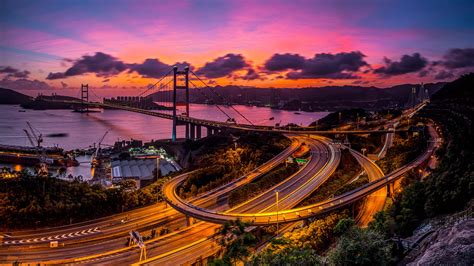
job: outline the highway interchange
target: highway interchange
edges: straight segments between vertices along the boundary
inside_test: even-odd
[[[148,259],[144,263],[164,265],[173,265],[192,262],[197,258],[214,254],[220,248],[213,237],[219,225],[214,224],[238,218],[259,225],[275,224],[277,213],[275,202],[275,191],[279,190],[278,223],[296,221],[330,211],[358,200],[366,196],[381,195],[366,202],[361,215],[362,223],[368,223],[374,213],[382,208],[386,195],[384,187],[424,161],[434,152],[435,142],[430,142],[430,147],[415,161],[385,176],[377,165],[361,154],[352,150],[351,152],[369,176],[370,183],[358,189],[313,205],[292,209],[327,180],[336,169],[340,160],[340,146],[333,144],[330,139],[318,136],[291,136],[292,142],[291,146],[268,162],[246,175],[228,184],[188,201],[180,198],[176,195],[176,188],[188,175],[184,174],[169,181],[163,188],[167,200],[174,208],[162,203],[128,212],[87,222],[55,228],[4,233],[3,245],[0,251],[0,262],[26,261],[56,263],[116,263],[131,264],[137,262],[139,252],[136,246],[126,247],[126,238],[130,229],[145,232],[153,228],[168,228],[170,233],[145,242],[147,247]],[[277,166],[298,149],[303,142],[309,146],[311,151],[310,160],[296,173],[267,191],[229,210],[225,198],[235,188],[252,181]],[[190,226],[186,226],[187,217],[182,212],[201,220]],[[48,243],[53,240],[57,240],[62,244],[57,249],[49,248]],[[392,141],[393,133],[388,132],[384,148]],[[432,127],[428,127],[431,135],[437,135]]]

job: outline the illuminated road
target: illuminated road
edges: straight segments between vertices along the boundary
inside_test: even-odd
[[[282,200],[281,204],[288,204],[289,208],[294,207],[298,201],[291,202],[293,194],[298,194],[303,193],[300,187],[309,186],[316,187],[323,183],[334,171],[339,163],[340,156],[340,152],[330,144],[330,142],[325,138],[318,137],[318,140],[310,139],[306,139],[305,143],[309,145],[312,153],[311,159],[304,168],[279,184],[275,186],[259,196],[241,204],[225,212],[236,211],[261,212],[275,207],[275,194],[274,190],[278,189]],[[216,251],[218,247],[212,237],[206,240],[197,237],[187,236],[187,247],[183,249],[177,245],[174,251],[168,251],[164,254],[159,252],[144,263],[148,263],[156,265],[178,265],[182,263],[192,263],[197,257],[206,255]],[[208,230],[209,226],[215,230],[221,226],[218,225],[200,222],[198,226],[202,226],[203,230]],[[112,261],[122,263],[129,263],[134,261],[128,257],[121,259],[115,257]],[[150,246],[149,250],[155,252],[154,246]],[[169,186],[163,190],[169,190]],[[175,180],[182,180],[179,177]],[[170,185],[175,182],[169,182]]]
[[[196,258],[198,255],[189,251],[197,249],[195,245],[203,245],[207,249],[199,248],[200,254],[204,254],[215,251],[216,247],[214,240],[210,239],[206,239],[204,245],[202,242],[204,237],[208,238],[214,234],[219,225],[201,222],[199,222],[191,226],[180,230],[171,235],[145,242],[147,246],[148,257],[159,256],[159,265],[176,265],[176,255],[181,259],[191,257]],[[304,184],[310,179],[322,172],[324,168],[328,167],[328,158],[336,156],[330,153],[328,148],[324,141],[305,139],[305,142],[313,149],[314,154],[309,162],[297,173],[281,183],[277,185],[282,191],[282,198],[292,193],[300,184]],[[71,262],[79,260],[85,260],[92,263],[109,263],[128,264],[138,261],[138,248],[125,248],[121,250],[116,250],[93,257],[78,258],[74,255],[69,257],[76,257],[76,259],[51,261],[54,263],[60,263]],[[248,208],[255,211],[260,208],[262,210],[270,206],[274,203],[274,195],[272,190],[270,198],[261,196],[259,200],[251,200],[243,204],[236,207],[236,209],[244,209]],[[267,203],[262,205],[262,201]],[[178,252],[183,255],[177,255]],[[337,166],[338,162],[334,162]]]
[[[376,191],[369,195],[365,198],[362,206],[355,220],[356,220],[359,226],[366,227],[373,218],[375,214],[383,209],[386,201],[387,195],[387,190],[383,188]],[[382,170],[374,163],[364,163],[363,161],[369,160],[368,158],[357,156],[353,154],[355,157],[362,166],[368,175],[369,182],[375,181],[384,175]],[[386,154],[388,149],[393,145],[394,133],[386,133],[384,144],[377,156],[379,159],[384,158]],[[400,122],[389,122],[387,128],[396,127]]]
[[[256,225],[268,225],[283,221],[288,222],[302,220],[319,214],[328,212],[346,205],[361,199],[366,196],[378,190],[388,184],[400,178],[403,174],[428,160],[432,154],[435,147],[434,142],[430,141],[427,150],[415,160],[385,176],[344,194],[322,202],[295,209],[286,210],[282,210],[278,212],[273,211],[262,213],[236,212],[222,212],[205,209],[198,207],[184,201],[177,196],[174,189],[165,190],[165,195],[173,206],[182,212],[189,214],[199,219],[216,223],[224,223],[228,221],[238,219]],[[431,126],[429,127],[430,133],[433,130]],[[276,220],[279,214],[280,220]],[[176,183],[172,186],[176,188]]]
[[[163,203],[162,203],[121,214],[102,218],[92,221],[54,228],[2,233],[8,236],[3,239],[3,244],[0,250],[0,261],[9,261],[27,258],[38,259],[45,255],[67,251],[68,255],[76,255],[81,256],[123,247],[129,230],[144,230],[148,228],[161,228],[165,227],[171,230],[176,230],[185,226],[185,217]],[[269,171],[281,163],[300,147],[301,143],[297,137],[291,137],[293,143],[281,153],[248,174],[236,180],[202,195],[192,200],[194,204],[208,208],[222,208],[226,203],[227,194],[236,187],[250,182],[264,173]],[[56,250],[49,248],[49,242],[56,240],[65,247]],[[83,247],[96,245],[97,249],[88,249]]]
[[[375,214],[379,211],[383,209],[386,199],[387,193],[385,188],[382,188],[370,194],[365,198],[364,203],[361,209],[356,218],[357,223],[361,226],[367,226],[372,219]],[[370,183],[377,180],[384,176],[382,170],[372,161],[368,158],[357,152],[353,150],[350,150],[351,153],[356,159],[363,168],[368,177]]]

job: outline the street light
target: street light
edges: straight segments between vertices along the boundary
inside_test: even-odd
[[[276,231],[278,234],[279,226],[278,220],[279,204],[279,190],[277,190],[279,189],[275,190],[276,200],[276,209],[277,207],[276,215],[277,221],[276,225],[277,227]]]

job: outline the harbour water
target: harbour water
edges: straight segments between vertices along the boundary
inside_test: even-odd
[[[146,141],[171,138],[171,121],[164,119],[118,110],[106,110],[95,113],[76,113],[69,110],[23,110],[20,106],[10,105],[0,105],[0,143],[13,145],[30,146],[29,142],[23,130],[27,128],[26,121],[30,122],[44,137],[44,146],[50,146],[57,145],[67,150],[82,148],[87,148],[98,142],[107,129],[109,133],[103,143],[111,145],[118,140],[125,140],[136,139]],[[328,112],[316,112],[312,113],[277,110],[269,108],[248,106],[235,106],[235,108],[253,123],[260,125],[274,125],[278,123],[284,125],[290,123],[301,125],[308,125],[312,122],[325,116]],[[192,117],[218,121],[226,121],[227,117],[214,106],[197,104],[191,104],[190,113]],[[83,170],[90,170],[90,166],[87,166],[87,158],[78,158],[84,162],[79,168],[72,168],[67,170],[73,175],[82,174]],[[236,119],[239,124],[247,122],[229,107],[221,107],[224,111]],[[48,137],[48,134],[66,133],[63,137]],[[178,137],[184,137],[183,127],[178,127]],[[18,169],[19,165],[13,167]]]

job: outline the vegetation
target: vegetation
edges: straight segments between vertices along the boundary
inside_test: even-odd
[[[256,266],[265,265],[294,265],[305,266],[322,265],[321,258],[314,250],[310,249],[302,249],[287,247],[285,247],[277,253],[273,253],[272,251],[267,249],[251,260],[247,265],[252,265]]]
[[[322,130],[327,129],[331,129],[329,128],[340,126],[341,124],[345,124],[351,122],[357,121],[357,117],[361,118],[367,116],[367,114],[365,110],[360,108],[355,108],[357,109],[349,109],[331,113],[315,122],[309,125],[312,126],[318,126],[318,128]]]
[[[335,172],[331,176],[328,181],[325,182],[317,189],[305,200],[299,206],[304,206],[316,203],[327,199],[332,196],[341,195],[340,190],[347,186],[349,181],[352,179],[362,170],[361,167],[357,161],[351,154],[348,150],[342,150],[341,160],[339,165]]]
[[[199,169],[192,173],[179,189],[179,195],[182,197],[190,197],[210,190],[244,175],[270,159],[282,151],[289,145],[290,141],[285,137],[275,134],[242,133],[236,142],[217,149],[201,156],[197,160],[195,164]]]
[[[349,135],[349,141],[351,144],[351,148],[352,148],[362,153],[362,149],[366,149],[365,150],[364,154],[373,154],[377,152],[383,144],[382,140],[383,140],[382,136],[384,136],[381,134],[371,134],[367,136],[351,135]]]
[[[209,264],[212,265],[235,265],[237,262],[245,260],[250,254],[250,247],[256,244],[257,241],[255,236],[251,233],[246,231],[248,224],[238,220],[225,223],[221,228],[220,226],[218,233],[219,237],[219,243],[223,248],[223,253],[220,259],[215,260]]]
[[[296,172],[299,168],[296,163],[290,163],[286,164],[282,164],[276,167],[276,168],[260,177],[256,180],[248,184],[242,186],[236,189],[231,192],[228,198],[228,203],[231,207],[236,205],[249,199],[254,197],[286,179]]]
[[[410,235],[413,231],[425,218],[462,209],[472,199],[474,188],[474,159],[472,154],[474,146],[473,125],[474,108],[473,101],[474,74],[470,74],[446,85],[432,97],[431,103],[423,109],[416,119],[430,119],[443,129],[444,144],[437,154],[440,160],[439,166],[425,179],[421,180],[419,174],[414,170],[407,173],[401,183],[402,192],[397,194],[392,205],[388,210],[377,213],[367,229],[358,228],[352,219],[342,219],[334,228],[332,238],[337,238],[337,244],[328,254],[326,262],[330,265],[390,265],[395,263],[400,257],[402,253],[400,247],[393,242],[394,237]],[[321,264],[322,260],[317,257],[320,251],[320,247],[306,244],[295,244],[286,236],[253,258],[250,264],[257,265],[287,265],[291,264],[314,265]],[[388,173],[413,160],[426,146],[427,139],[421,134],[417,136],[411,136],[406,140],[398,140],[394,148],[389,150],[385,159],[380,161],[381,168]],[[317,236],[327,243],[331,243],[331,238],[321,237],[310,230],[311,225],[294,232],[304,232],[308,235]],[[308,243],[305,241],[300,241],[296,243]],[[298,240],[305,239],[297,236]],[[400,139],[406,139],[407,135]]]
[[[18,178],[4,179],[0,180],[0,226],[4,228],[20,228],[61,225],[110,215],[153,203],[161,198],[161,187],[163,180],[159,180],[151,185],[139,190],[134,189],[135,181],[123,181],[116,188],[106,189],[98,185],[91,186],[77,180],[70,182],[54,178],[33,176],[27,172],[21,172]]]
[[[341,236],[337,242],[335,248],[330,251],[328,255],[330,265],[390,265],[392,262],[392,244],[384,239],[384,235],[375,230],[370,229],[364,229],[357,227],[352,219],[344,219],[346,220],[341,220],[334,230],[337,233]]]
[[[469,74],[453,82],[447,84],[433,96],[430,104],[422,110],[419,116],[423,118],[429,118],[436,122],[443,129],[444,144],[437,154],[440,159],[439,165],[423,182],[416,178],[416,173],[410,173],[409,178],[405,178],[404,190],[396,197],[394,203],[384,218],[396,226],[385,228],[387,234],[410,235],[415,228],[427,217],[432,217],[439,214],[453,212],[463,208],[473,197],[474,185],[474,162],[473,154],[474,139],[472,123],[474,114],[473,105],[473,98],[474,74]]]
[[[336,236],[334,232],[334,227],[338,224],[340,220],[348,217],[348,211],[336,212],[319,219],[313,221],[307,226],[297,229],[292,232],[285,233],[283,237],[275,239],[264,251],[251,258],[249,265],[275,265],[272,263],[279,263],[276,265],[291,265],[300,258],[307,256],[306,258],[302,259],[301,264],[297,263],[299,265],[309,265],[320,264],[320,257],[334,241]]]
[[[426,147],[426,143],[427,139],[424,133],[413,136],[408,133],[403,133],[403,136],[395,136],[393,146],[387,150],[386,156],[380,160],[377,161],[377,163],[380,167],[384,173],[388,174],[395,170],[412,161],[423,152]]]

